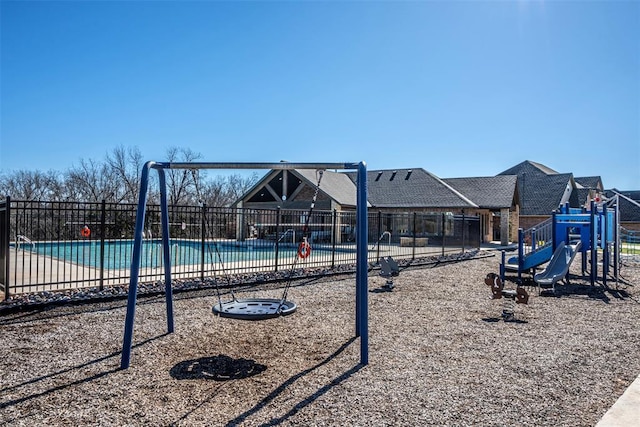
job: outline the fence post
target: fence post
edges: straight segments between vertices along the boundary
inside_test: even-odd
[[[416,225],[417,219],[417,212],[413,212],[413,220],[412,231],[413,239],[412,256],[412,260],[415,260],[416,250],[416,237],[417,229]]]
[[[276,219],[275,250],[275,261],[274,272],[278,272],[279,250],[279,238],[281,225],[280,224],[280,220],[281,208],[278,206],[276,209]],[[293,231],[294,235],[295,237],[295,231]]]
[[[9,288],[11,280],[10,275],[10,245],[11,215],[11,200],[10,196],[6,196],[4,213],[0,216],[4,215],[3,222],[4,226],[2,230],[0,230],[0,246],[1,244],[0,253],[4,253],[4,260],[3,273],[0,277],[4,286],[4,299],[7,300],[10,296]]]
[[[380,241],[382,233],[382,211],[378,211],[378,216],[377,220],[378,224],[377,231],[377,240],[376,245],[377,243],[376,261],[377,263],[380,259]]]
[[[106,199],[102,199],[101,208],[100,241],[100,266],[99,289],[102,291],[104,288],[104,274],[105,252],[105,244],[106,222]]]
[[[465,247],[466,223],[466,218],[464,213],[464,209],[462,209],[462,251],[463,255],[465,251]]]
[[[336,232],[337,218],[337,213],[336,209],[334,209],[332,215],[332,246],[331,265],[331,269],[335,268],[336,243],[338,237]]]
[[[443,211],[442,216],[441,226],[442,244],[442,255],[444,258],[445,252],[445,214]]]
[[[206,228],[206,203],[203,201],[201,209],[201,226],[200,230],[201,248],[201,257],[200,262],[201,266],[200,273],[200,280],[204,282],[205,270],[205,250]]]

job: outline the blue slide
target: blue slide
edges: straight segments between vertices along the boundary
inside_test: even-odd
[[[548,261],[552,258],[553,251],[551,245],[549,245],[541,248],[524,256],[523,266],[522,271],[526,271],[532,268],[534,268]],[[518,256],[512,257],[505,263],[505,269],[512,271],[518,271],[519,267],[518,262]]]
[[[569,268],[581,246],[581,242],[579,241],[573,245],[567,245],[563,242],[560,243],[554,252],[552,257],[545,269],[534,276],[534,280],[538,285],[551,286],[555,294],[555,284],[559,281],[564,279],[568,275]]]

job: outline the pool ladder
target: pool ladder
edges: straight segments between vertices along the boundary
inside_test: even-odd
[[[292,236],[292,241],[291,243],[295,245],[295,230],[292,228],[285,230],[285,232],[278,238],[277,243],[284,239],[285,235],[286,236],[290,231]]]
[[[30,244],[32,247],[32,251],[35,251],[35,243],[32,241],[27,237],[23,235],[17,235],[16,238],[16,250],[19,250],[21,245],[20,243],[21,241],[25,243]]]
[[[388,238],[388,242],[387,244],[389,249],[391,246],[391,233],[388,231],[384,231],[380,236],[377,241],[377,242],[373,244],[369,251],[372,251],[376,249],[376,246],[379,250],[380,248],[380,244],[381,242],[384,238],[386,235]]]

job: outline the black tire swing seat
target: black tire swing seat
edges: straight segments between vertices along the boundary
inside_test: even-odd
[[[297,305],[291,301],[285,301],[281,299],[269,298],[245,298],[243,299],[237,299],[227,302],[220,302],[214,305],[212,309],[213,313],[221,317],[243,320],[264,320],[292,314],[296,311]]]

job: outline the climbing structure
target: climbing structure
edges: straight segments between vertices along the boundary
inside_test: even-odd
[[[535,269],[553,259],[559,245],[564,244],[567,249],[570,263],[578,250],[582,253],[582,272],[584,276],[590,263],[589,274],[591,284],[594,284],[598,276],[599,253],[602,253],[602,282],[606,287],[609,274],[612,273],[616,281],[618,280],[619,230],[617,207],[614,200],[609,204],[592,202],[589,210],[572,208],[566,205],[552,214],[551,218],[528,230],[519,229],[518,255],[507,260],[504,251],[500,271],[501,278],[504,282],[506,271],[515,271],[518,275],[518,283],[522,283],[522,273],[531,271],[535,274]]]

